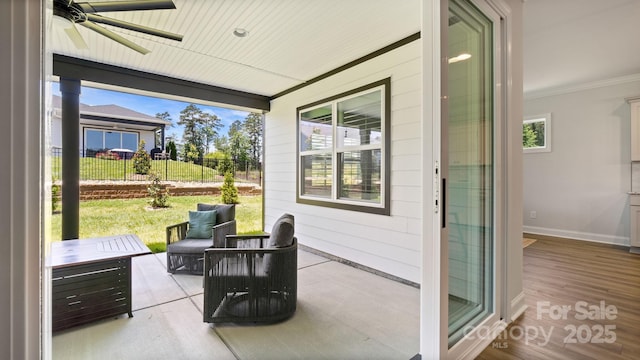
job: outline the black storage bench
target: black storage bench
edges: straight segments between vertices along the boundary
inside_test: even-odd
[[[102,319],[127,313],[132,318],[131,291],[131,257],[152,253],[136,235],[128,234],[108,237],[62,241],[53,243],[51,256],[52,278],[52,331],[56,331]]]

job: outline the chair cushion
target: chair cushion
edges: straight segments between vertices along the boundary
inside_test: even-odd
[[[230,205],[222,204],[218,204],[214,205],[198,203],[197,208],[198,211],[207,211],[216,210],[217,212],[216,224],[220,224],[226,222],[231,221],[235,219],[235,204],[228,204]]]
[[[212,228],[216,224],[216,220],[217,210],[212,210],[210,211],[189,211],[189,228],[185,238],[190,239],[194,239],[213,238]]]
[[[189,254],[204,253],[204,250],[213,246],[212,238],[205,238],[203,239],[185,239],[171,244],[167,246],[167,253],[185,254]]]
[[[272,229],[268,243],[268,246],[274,248],[280,248],[289,246],[293,244],[294,230],[294,216],[290,214],[285,213],[276,221]]]
[[[294,231],[294,219],[293,215],[285,213],[276,221],[272,228],[267,246],[271,248],[281,248],[293,245]],[[265,274],[270,274],[276,266],[277,256],[270,254],[265,254],[263,262],[263,270]]]

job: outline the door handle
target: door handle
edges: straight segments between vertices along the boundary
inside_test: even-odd
[[[442,227],[443,229],[447,227],[447,201],[446,203],[447,197],[447,185],[446,178],[442,178],[441,199],[442,197],[441,206],[441,211]]]

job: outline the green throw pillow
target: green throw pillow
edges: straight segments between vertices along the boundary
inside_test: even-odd
[[[216,213],[215,209],[210,211],[189,211],[189,229],[186,235],[186,238],[195,239],[203,239],[212,238],[212,229],[216,222]]]

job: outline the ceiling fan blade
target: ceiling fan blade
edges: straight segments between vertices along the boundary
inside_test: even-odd
[[[65,31],[68,36],[74,44],[77,49],[88,49],[88,47],[86,43],[75,25],[73,22],[71,27],[65,29]]]
[[[111,39],[140,53],[144,55],[150,52],[150,50],[138,45],[123,37],[111,31],[99,26],[95,24],[90,21],[84,21],[79,24],[99,33]]]
[[[126,29],[144,33],[178,41],[182,41],[183,37],[182,35],[177,34],[140,25],[127,22],[99,15],[87,14],[87,19],[93,22],[105,24],[114,26]]]
[[[109,1],[87,2],[76,2],[75,4],[81,8],[86,13],[122,11],[147,10],[174,9],[176,8],[172,0],[135,0],[131,1]]]

